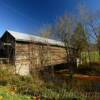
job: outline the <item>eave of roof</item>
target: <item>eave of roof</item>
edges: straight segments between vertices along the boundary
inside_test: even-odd
[[[33,35],[25,33],[15,32],[16,31],[7,30],[7,32],[11,34],[15,39],[17,41],[21,41],[30,42],[34,42],[32,41],[41,43],[46,44],[55,45],[60,46],[64,46],[64,43],[60,41],[58,41],[51,39],[46,38]]]

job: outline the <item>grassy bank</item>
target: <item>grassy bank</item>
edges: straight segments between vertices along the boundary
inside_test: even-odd
[[[74,100],[72,99],[80,100],[84,100],[84,96],[74,91],[72,91],[72,90],[62,79],[62,84],[60,80],[56,80],[56,78],[51,77],[53,76],[47,75],[48,79],[45,79],[40,76],[42,75],[38,76],[39,75],[31,76],[22,76],[16,75],[12,73],[12,67],[11,70],[7,67],[8,68],[4,68],[0,70],[0,97],[4,99],[0,99],[3,100],[36,100],[32,98],[36,97],[40,97],[41,99],[42,100]],[[54,81],[55,80],[57,81]]]
[[[87,96],[87,94],[91,92],[92,93],[98,93],[100,92],[99,90],[95,90],[95,84],[93,81],[92,83],[88,81],[82,82],[84,81],[79,81],[74,79],[70,76],[67,78],[66,76],[66,80],[63,80],[63,78],[58,78],[60,77],[53,76],[50,74],[48,72],[43,75],[44,74],[38,74],[31,76],[22,76],[16,75],[12,72],[12,68],[11,67],[7,67],[5,68],[1,68],[0,71],[0,97],[4,99],[0,99],[2,100],[35,100],[34,97],[38,97],[42,99],[40,100],[75,100],[86,100],[87,98],[91,98],[92,99],[90,100],[95,100],[92,98],[99,98],[94,95],[93,95],[90,97],[90,95]],[[93,96],[95,97],[92,97]]]
[[[31,100],[30,97],[30,96],[19,95],[14,93],[13,90],[12,92],[8,86],[0,86],[0,100]]]

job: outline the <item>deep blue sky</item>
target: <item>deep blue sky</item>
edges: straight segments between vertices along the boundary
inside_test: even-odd
[[[85,2],[86,5],[91,9],[95,11],[98,9],[100,9],[100,0],[0,0],[0,35],[7,29],[13,30],[16,31],[30,33],[37,34],[44,25],[48,25],[54,23],[56,20],[58,18],[63,15],[63,14],[68,12],[69,13],[77,13],[76,10],[76,9],[80,2]]]

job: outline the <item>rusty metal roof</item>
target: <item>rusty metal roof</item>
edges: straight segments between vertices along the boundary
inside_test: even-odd
[[[15,32],[16,31],[7,30],[7,32],[11,34],[15,39],[17,41],[33,41],[41,43],[48,44],[46,43],[53,45],[64,46],[64,43],[60,41],[57,41],[55,40],[42,37],[40,37],[38,36],[25,33]]]

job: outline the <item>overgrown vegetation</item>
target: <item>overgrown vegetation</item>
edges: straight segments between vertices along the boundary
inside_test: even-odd
[[[98,76],[100,75],[100,64],[98,63],[89,63],[91,64],[87,64],[81,65],[77,68],[76,73],[87,75],[91,75]]]
[[[21,95],[17,94],[13,94],[10,90],[8,86],[3,87],[5,86],[0,86],[0,100],[31,100],[29,96]]]
[[[85,94],[87,92],[98,92],[100,88],[96,87],[96,82],[92,82],[86,81],[82,82],[77,80],[71,79],[70,78],[70,77],[65,80],[62,79],[57,77],[52,77],[52,75],[48,75],[47,78],[44,79],[40,77],[36,78],[33,76],[22,76],[16,75],[12,73],[10,72],[12,71],[6,71],[9,70],[7,69],[12,70],[10,69],[6,67],[6,68],[0,70],[0,80],[2,77],[2,81],[0,83],[1,87],[0,88],[0,96],[4,98],[6,100],[10,100],[12,97],[12,100],[30,100],[34,98],[35,97],[41,98],[43,100],[49,100],[47,99],[54,100],[52,99],[59,100],[74,100],[72,99],[81,100],[85,100],[87,98]],[[5,81],[5,85],[4,83]]]

